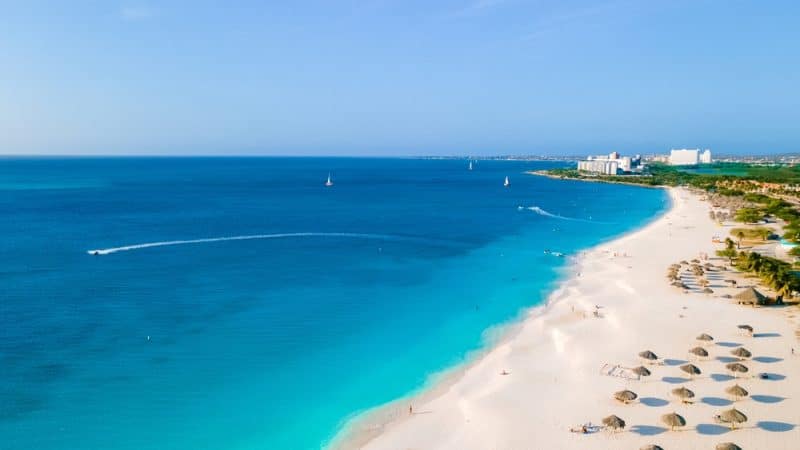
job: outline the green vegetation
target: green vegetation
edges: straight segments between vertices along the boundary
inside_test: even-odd
[[[735,216],[735,220],[739,222],[748,223],[755,223],[761,221],[764,217],[764,212],[759,208],[741,208],[736,212]]]
[[[725,240],[726,245],[725,249],[716,251],[716,254],[721,257],[728,258],[731,264],[733,264],[734,260],[738,255],[734,241],[727,237]]]
[[[735,264],[738,269],[747,272],[752,273],[758,276],[764,284],[775,290],[780,296],[791,296],[795,292],[800,292],[800,279],[792,269],[790,264],[774,258],[763,256],[754,252],[741,252],[738,256]]]
[[[800,186],[800,166],[756,166],[745,164],[721,164],[691,169],[680,169],[662,164],[652,164],[648,175],[629,175],[625,176],[589,175],[573,169],[560,169],[547,171],[550,175],[568,178],[597,180],[609,182],[637,184],[648,186],[687,186],[708,192],[711,197],[729,211],[735,211],[734,217],[738,222],[755,223],[771,215],[785,221],[783,238],[795,242],[800,242],[800,210],[784,199],[800,197],[794,187]],[[800,278],[789,263],[752,252],[737,251],[737,242],[726,237],[725,248],[716,252],[718,256],[726,258],[740,270],[754,274],[760,278],[763,284],[773,289],[781,296],[790,296],[800,291]],[[765,227],[735,228],[731,232],[740,245],[743,239],[768,239],[773,233],[772,229]],[[800,257],[800,245],[788,253],[793,256]],[[710,216],[717,221],[720,213],[712,210]]]
[[[710,190],[717,188],[718,193],[724,195],[753,195],[747,200],[762,203],[766,203],[773,198],[760,194],[748,194],[744,191],[736,188],[717,186],[721,183],[735,184],[739,181],[750,181],[791,185],[800,185],[800,166],[759,166],[741,163],[718,163],[708,167],[713,168],[718,168],[718,171],[694,172],[661,163],[651,163],[649,167],[649,175],[627,175],[623,177],[604,175],[589,175],[581,173],[575,169],[552,169],[547,172],[551,175],[569,178],[594,179],[612,182],[625,182],[653,186],[672,186],[685,185]],[[760,195],[762,202],[755,199]]]
[[[736,236],[740,241],[745,239],[750,240],[767,240],[772,235],[774,231],[772,228],[764,227],[754,227],[752,228],[733,228],[730,232],[732,236]]]
[[[682,169],[659,163],[649,165],[649,174],[643,175],[610,176],[606,175],[589,175],[574,169],[556,169],[548,171],[549,175],[567,178],[596,180],[610,182],[636,184],[647,186],[687,186],[705,191],[712,195],[735,198],[736,202],[728,202],[730,210],[735,211],[734,220],[745,223],[756,223],[768,216],[773,216],[786,221],[784,238],[794,242],[800,242],[800,210],[783,198],[778,198],[755,191],[759,190],[787,197],[800,197],[800,193],[786,187],[800,185],[800,166],[758,166],[740,163],[719,163],[693,170]],[[774,183],[765,186],[759,183]]]

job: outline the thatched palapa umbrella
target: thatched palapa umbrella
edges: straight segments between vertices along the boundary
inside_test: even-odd
[[[643,359],[652,362],[657,360],[658,359],[657,355],[653,352],[649,350],[646,350],[639,353],[638,356]]]
[[[713,294],[714,292],[711,288],[705,287],[702,291],[702,293],[709,294]]]
[[[738,399],[748,396],[749,394],[747,390],[737,384],[736,385],[725,388],[725,392],[734,397]]]
[[[726,442],[728,443],[722,443],[718,444],[715,448],[715,450],[743,450],[742,448],[735,444],[731,442]]]
[[[765,305],[767,302],[767,297],[762,294],[753,287],[750,287],[733,296],[740,304],[753,305]]]
[[[700,334],[702,335],[697,336],[696,340],[700,341],[705,343],[713,341],[714,339],[711,335],[704,333]]]
[[[731,371],[735,374],[748,372],[749,370],[746,366],[740,363],[730,363],[725,366],[727,370]]]
[[[654,444],[652,444],[641,447],[640,446],[640,450],[664,450],[662,447]]]
[[[741,324],[737,326],[737,328],[748,332],[748,333],[752,335],[754,330],[752,326],[745,324]]]
[[[702,347],[697,346],[689,350],[689,353],[699,357],[707,357],[709,354],[707,350]]]
[[[650,376],[651,374],[650,370],[643,366],[639,366],[631,370],[635,373],[640,376]]]
[[[752,356],[751,352],[746,349],[742,347],[739,347],[732,350],[731,354],[737,357],[741,360],[749,358]]]
[[[671,393],[675,396],[681,399],[682,402],[688,402],[691,398],[695,397],[695,393],[689,389],[684,387],[680,387],[672,390]]]
[[[745,422],[748,420],[747,416],[740,411],[734,408],[723,412],[719,415],[717,417],[722,423],[730,423],[731,429],[735,429],[736,424],[740,424]]]
[[[626,404],[638,398],[638,396],[635,392],[628,390],[623,390],[615,393],[614,398],[619,401]]]
[[[678,414],[673,412],[673,413],[666,414],[661,416],[662,422],[669,426],[672,431],[677,427],[682,427],[686,425],[686,421],[683,417]]]
[[[614,414],[609,416],[602,419],[602,423],[607,427],[616,430],[623,429],[625,426],[625,421]]]
[[[691,376],[692,377],[696,375],[698,375],[702,373],[700,369],[696,366],[692,364],[685,364],[681,366],[680,365],[680,369]]]

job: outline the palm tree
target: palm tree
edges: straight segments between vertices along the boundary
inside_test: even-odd
[[[738,240],[737,245],[737,249],[740,248],[741,248],[741,243],[745,236],[744,232],[741,230],[739,230],[736,235],[737,235]]]

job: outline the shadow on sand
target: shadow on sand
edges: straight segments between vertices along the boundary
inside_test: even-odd
[[[733,376],[726,374],[722,374],[716,373],[710,375],[710,378],[718,382],[723,382],[733,380],[734,378]]]
[[[685,364],[689,361],[684,360],[674,359],[664,359],[664,364],[668,366],[675,366]]]
[[[635,425],[629,430],[632,432],[644,436],[652,436],[664,433],[669,429],[663,427],[647,425]]]
[[[783,397],[767,395],[751,395],[751,400],[761,403],[765,403],[769,404],[778,403],[786,399]]]
[[[752,360],[755,361],[763,363],[774,363],[783,361],[783,358],[764,356],[756,356],[758,357],[753,357]]]
[[[757,333],[753,334],[754,339],[755,338],[765,338],[776,337],[780,337],[781,335],[780,333],[776,333],[772,332],[770,333]]]
[[[676,384],[685,383],[690,381],[692,380],[688,378],[678,377],[663,377],[661,381],[672,384]]]
[[[789,423],[782,422],[770,421],[759,421],[755,426],[766,431],[773,432],[785,432],[793,430],[797,426]]]
[[[728,406],[732,404],[732,401],[724,398],[716,397],[703,397],[700,401],[705,404],[713,406]]]
[[[743,344],[732,342],[717,342],[716,345],[724,347],[738,347],[742,345]]]
[[[700,424],[696,426],[697,433],[704,435],[720,435],[730,431],[729,428],[715,424]]]
[[[668,405],[669,403],[667,400],[659,398],[653,397],[645,397],[640,399],[640,403],[650,407],[660,407]]]

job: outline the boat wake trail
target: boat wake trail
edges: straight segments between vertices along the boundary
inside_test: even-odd
[[[248,235],[221,237],[195,239],[187,240],[179,240],[143,243],[110,248],[89,250],[86,252],[91,255],[107,255],[119,252],[145,249],[149,248],[182,245],[197,244],[230,241],[235,241],[269,239],[295,238],[312,237],[339,237],[350,238],[416,242],[432,244],[453,244],[443,241],[407,236],[379,234],[361,233],[329,232],[300,232],[296,233],[283,233]]]
[[[551,213],[537,206],[523,207],[525,206],[518,206],[518,210],[529,210],[539,215],[546,217],[557,219],[572,221],[592,223],[601,224],[608,224],[605,222],[601,222],[592,220],[561,216],[561,215]]]

